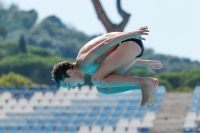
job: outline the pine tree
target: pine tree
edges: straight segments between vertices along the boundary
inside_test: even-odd
[[[25,35],[21,35],[19,41],[18,42],[19,48],[22,53],[26,53],[27,52],[26,43],[24,36]]]

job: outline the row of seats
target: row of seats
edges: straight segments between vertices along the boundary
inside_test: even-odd
[[[27,88],[24,86],[14,87],[16,86],[10,86],[7,88],[3,87],[5,86],[0,86],[0,93],[7,91],[11,92],[12,93],[23,93],[27,92],[32,93],[38,91],[43,92],[50,91],[55,92],[59,89],[58,88],[56,85],[52,85],[48,88],[44,86],[40,86],[39,88],[34,87],[36,86],[31,86],[28,88]]]
[[[192,98],[189,109],[188,110],[187,117],[186,115],[185,121],[183,127],[183,133],[200,133],[200,107],[199,109],[200,105],[200,86],[196,86],[194,89]]]
[[[140,133],[149,133],[149,129],[147,128],[139,128],[139,129],[132,127],[133,128],[128,128],[118,127],[114,128],[109,126],[105,127],[101,128],[103,127],[96,126],[89,128],[91,127],[84,126],[79,128],[75,126],[70,127],[60,126],[55,127],[49,126],[44,127],[40,126],[28,127],[30,126],[18,127],[14,126],[9,128],[3,127],[0,126],[0,131],[1,133],[6,132],[4,133],[15,132],[29,132],[34,133],[32,132],[40,133],[38,132],[47,133],[55,132],[62,133],[81,133]]]

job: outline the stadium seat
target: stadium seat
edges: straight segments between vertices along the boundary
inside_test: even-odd
[[[25,86],[19,86],[17,90],[19,93],[24,93],[26,90]]]
[[[44,128],[44,132],[46,133],[50,133],[54,131],[54,127],[50,126],[45,126]]]
[[[131,128],[128,128],[126,133],[139,133],[138,130],[138,128],[133,127],[129,127]]]
[[[40,86],[39,89],[40,92],[45,93],[47,90],[47,88],[43,86]]]
[[[102,130],[100,126],[92,126],[91,129],[90,133],[101,133],[101,129]]]
[[[150,132],[149,128],[141,128],[140,131],[140,133],[150,133]]]
[[[8,132],[17,132],[18,131],[18,127],[16,126],[11,126],[7,129],[9,129]]]
[[[14,93],[16,91],[16,87],[14,86],[9,86],[7,90],[8,91],[11,93]]]
[[[70,120],[66,119],[62,119],[60,123],[62,124],[60,125],[69,125],[71,123]]]
[[[23,95],[24,98],[29,99],[32,97],[33,93],[31,92],[25,92]]]
[[[69,128],[68,126],[67,133],[77,133],[78,129],[78,127],[76,126],[70,126]]]
[[[85,119],[83,123],[83,125],[90,126],[94,125],[93,124],[93,119],[87,118],[89,119]]]
[[[118,121],[116,126],[119,127],[128,127],[129,123],[129,120],[127,119],[119,119],[119,121]]]
[[[130,122],[129,127],[133,127],[136,128],[140,127],[141,123],[141,120],[137,119],[134,119],[130,120]]]
[[[98,119],[97,121],[96,119],[95,125],[100,126],[105,126],[106,124],[105,123],[105,119]]]
[[[112,133],[113,131],[113,127],[111,126],[104,126],[103,129],[102,133]]]
[[[89,132],[89,127],[85,126],[81,126],[78,131],[77,133],[89,133],[90,131]]]
[[[4,86],[0,86],[0,93],[3,93],[5,90]]]
[[[0,126],[0,132],[6,132],[6,130],[7,130],[5,126]]]
[[[60,126],[56,126],[55,130],[56,132],[57,133],[66,133],[66,127],[62,125]]]
[[[113,133],[125,133],[126,131],[127,130],[123,127],[116,127],[115,132]]]
[[[193,133],[193,129],[191,128],[184,128],[183,131],[183,133]]]
[[[23,132],[27,132],[25,133],[30,132],[30,126],[22,126],[19,131],[23,133]]]
[[[33,126],[32,131],[35,132],[41,132],[42,130],[42,126]]]
[[[81,126],[82,122],[82,120],[78,118],[72,120],[72,124],[73,126],[77,126],[77,127]]]
[[[58,89],[59,88],[55,85],[51,85],[49,90],[53,92],[54,93],[56,93]]]
[[[106,125],[111,126],[116,126],[118,122],[118,120],[114,119],[110,119],[108,120]]]

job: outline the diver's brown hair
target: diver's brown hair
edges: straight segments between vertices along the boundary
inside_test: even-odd
[[[51,72],[52,80],[56,82],[56,84],[60,86],[60,81],[61,81],[65,78],[70,78],[70,77],[66,72],[67,70],[72,68],[72,69],[74,68],[74,64],[72,62],[64,61],[56,64],[54,64],[53,69]]]

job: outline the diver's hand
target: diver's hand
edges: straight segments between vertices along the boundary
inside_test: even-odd
[[[152,60],[147,60],[146,65],[147,66],[145,68],[150,72],[156,73],[155,72],[154,68],[155,69],[159,69],[163,67],[162,63],[160,61]]]
[[[143,40],[147,40],[140,35],[150,35],[147,33],[151,31],[149,31],[147,26],[142,26],[144,27],[141,27],[136,30],[130,33],[134,34],[133,35],[133,38]]]

